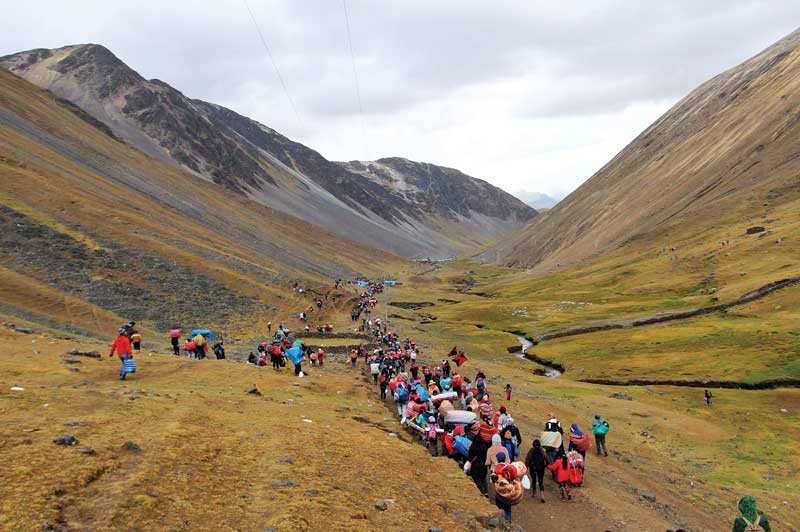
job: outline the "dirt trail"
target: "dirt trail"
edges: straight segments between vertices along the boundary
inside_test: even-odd
[[[643,500],[639,494],[632,490],[631,486],[646,486],[661,499],[665,494],[658,490],[646,473],[633,469],[613,454],[608,457],[595,459],[593,454],[589,456],[586,480],[582,487],[572,488],[572,501],[561,501],[557,485],[546,474],[545,481],[545,503],[533,498],[528,491],[522,502],[513,508],[513,519],[504,525],[506,531],[532,531],[546,529],[557,531],[587,530],[604,532],[620,532],[664,530],[675,526],[667,505],[651,505]],[[415,441],[414,437],[406,432],[400,425],[396,415],[395,406],[390,397],[383,403],[393,420],[382,423],[381,431],[394,430],[404,441]],[[359,369],[364,387],[374,396],[379,397],[378,387],[374,385],[365,365],[359,359]],[[341,357],[340,360],[331,359],[325,370],[346,373],[353,372],[349,365]],[[456,461],[452,461],[453,474],[463,474]],[[522,455],[526,453],[530,445],[529,439],[523,444]],[[380,304],[385,304],[385,296],[380,298]],[[423,355],[421,361],[432,362]],[[440,460],[452,460],[440,456]],[[493,495],[490,487],[490,500]]]

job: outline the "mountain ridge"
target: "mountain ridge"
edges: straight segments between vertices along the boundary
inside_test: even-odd
[[[308,304],[287,288],[293,280],[311,286],[329,283],[330,279],[411,266],[403,259],[338,235],[262,204],[154,158],[117,139],[82,116],[82,110],[0,68],[0,175],[4,179],[0,197],[0,314],[4,320],[22,321],[92,336],[106,335],[124,316],[163,331],[176,323],[258,329],[266,316]]]
[[[391,188],[350,170],[347,165],[330,161],[314,150],[285,137],[273,129],[219,105],[188,97],[161,80],[146,80],[102,45],[70,45],[53,50],[37,49],[1,57],[0,65],[77,106],[106,126],[118,137],[153,157],[187,170],[269,206],[331,229],[338,234],[409,257],[464,252],[476,245],[486,244],[500,233],[515,229],[537,213],[509,194],[491,185],[475,185],[467,174],[439,172],[453,180],[448,187],[435,187],[440,196],[433,201],[412,202]],[[477,186],[482,190],[483,202],[472,202],[470,211],[462,209],[463,203],[455,194],[448,194],[448,188],[473,189]],[[445,209],[427,210],[435,204]]]
[[[713,77],[691,92],[646,129],[588,180],[554,207],[479,255],[483,260],[541,271],[553,270],[600,254],[648,232],[658,230],[671,220],[702,216],[703,209],[734,208],[733,196],[743,199],[759,190],[758,194],[770,195],[768,190],[761,190],[770,180],[789,180],[800,164],[794,156],[793,142],[800,134],[796,117],[800,104],[795,90],[800,83],[800,34],[798,30],[741,64]]]

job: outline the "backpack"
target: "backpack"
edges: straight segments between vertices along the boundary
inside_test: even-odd
[[[765,530],[761,524],[762,517],[763,516],[759,515],[757,520],[752,523],[747,520],[743,515],[741,518],[745,523],[746,527],[745,525],[744,532],[765,532]]]
[[[584,434],[583,436],[573,442],[577,450],[581,452],[587,452],[591,447],[591,440],[588,435]]]
[[[598,425],[593,425],[592,430],[595,435],[604,435],[608,433],[610,428],[609,424],[607,422],[600,420],[597,421],[603,421]]]
[[[408,401],[409,397],[409,393],[408,389],[403,386],[400,386],[396,389],[395,396],[397,402],[404,402]]]
[[[569,480],[570,484],[575,485],[581,485],[583,482],[583,473],[580,468],[571,466],[569,469]]]
[[[472,443],[469,439],[464,436],[459,435],[454,438],[453,444],[453,448],[459,453],[465,457],[469,456],[469,450]]]

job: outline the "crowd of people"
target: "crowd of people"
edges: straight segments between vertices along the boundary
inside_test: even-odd
[[[382,284],[358,280],[359,286],[365,287],[351,313],[352,322],[361,319],[359,330],[372,336],[377,348],[373,350],[363,343],[349,352],[350,366],[355,370],[362,357],[374,384],[379,387],[381,400],[393,402],[401,424],[419,437],[420,441],[435,455],[445,455],[456,461],[485,497],[493,493],[494,502],[509,521],[512,517],[512,507],[520,503],[527,491],[544,504],[546,476],[557,486],[562,501],[572,500],[572,488],[583,485],[586,474],[586,457],[593,445],[597,456],[609,456],[605,441],[611,425],[597,413],[591,423],[591,436],[573,422],[567,434],[554,413],[547,414],[540,433],[531,441],[527,452],[523,453],[523,438],[508,407],[502,403],[495,407],[495,395],[485,374],[478,369],[472,379],[460,368],[467,358],[455,348],[437,363],[423,363],[419,346],[413,338],[400,339],[398,334],[389,331],[380,318],[372,319],[371,315],[378,302],[375,296],[383,290]],[[268,340],[260,343],[247,359],[248,363],[281,371],[291,361],[296,376],[304,377],[302,362],[307,361],[313,366],[323,367],[327,355],[322,347],[313,348],[294,338],[290,330],[280,323],[274,335],[271,321],[267,325]],[[121,362],[120,380],[137,370],[133,352],[141,350],[142,336],[131,322],[121,326],[108,355],[117,354]],[[770,531],[769,520],[758,511],[753,497],[743,497],[739,504],[740,515],[734,523],[733,532]],[[184,347],[187,356],[200,359],[207,356],[211,331],[195,330],[186,340]],[[177,327],[169,332],[174,355],[181,355],[178,343],[182,332]],[[221,335],[212,348],[218,360],[225,358],[224,341]],[[500,389],[507,402],[511,401],[513,387],[508,382]],[[324,298],[315,298],[315,305],[320,311],[324,304]],[[711,405],[711,393],[705,389],[706,404]],[[325,323],[320,330],[332,332],[332,327]],[[335,287],[343,283],[337,279]]]
[[[511,519],[511,507],[520,502],[526,488],[544,503],[546,470],[551,471],[553,481],[558,485],[562,500],[571,500],[571,487],[583,484],[587,452],[592,444],[590,436],[580,430],[577,424],[572,424],[567,438],[560,423],[553,413],[549,414],[540,437],[533,440],[527,453],[523,456],[523,438],[508,408],[504,404],[495,409],[486,375],[479,370],[472,379],[460,372],[460,367],[452,368],[447,358],[434,365],[418,364],[419,351],[411,339],[399,343],[396,335],[390,333],[382,337],[380,347],[367,359],[373,382],[379,386],[381,399],[389,401],[389,391],[402,425],[418,435],[420,440],[435,454],[444,454],[459,462],[484,496],[492,485],[496,505],[503,510],[506,518]],[[598,454],[607,455],[604,438],[611,426],[597,414],[592,424]],[[511,385],[504,387],[506,397],[510,398]]]

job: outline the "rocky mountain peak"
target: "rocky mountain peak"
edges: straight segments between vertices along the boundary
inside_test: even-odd
[[[438,256],[468,250],[512,230],[536,214],[534,210],[498,188],[453,169],[392,157],[350,168],[349,163],[338,163],[258,122],[218,105],[188,97],[162,80],[146,80],[106,48],[94,43],[48,50],[36,49],[0,58],[0,66],[70,102],[110,130],[114,136],[150,155],[271,207],[358,240],[407,256]]]

